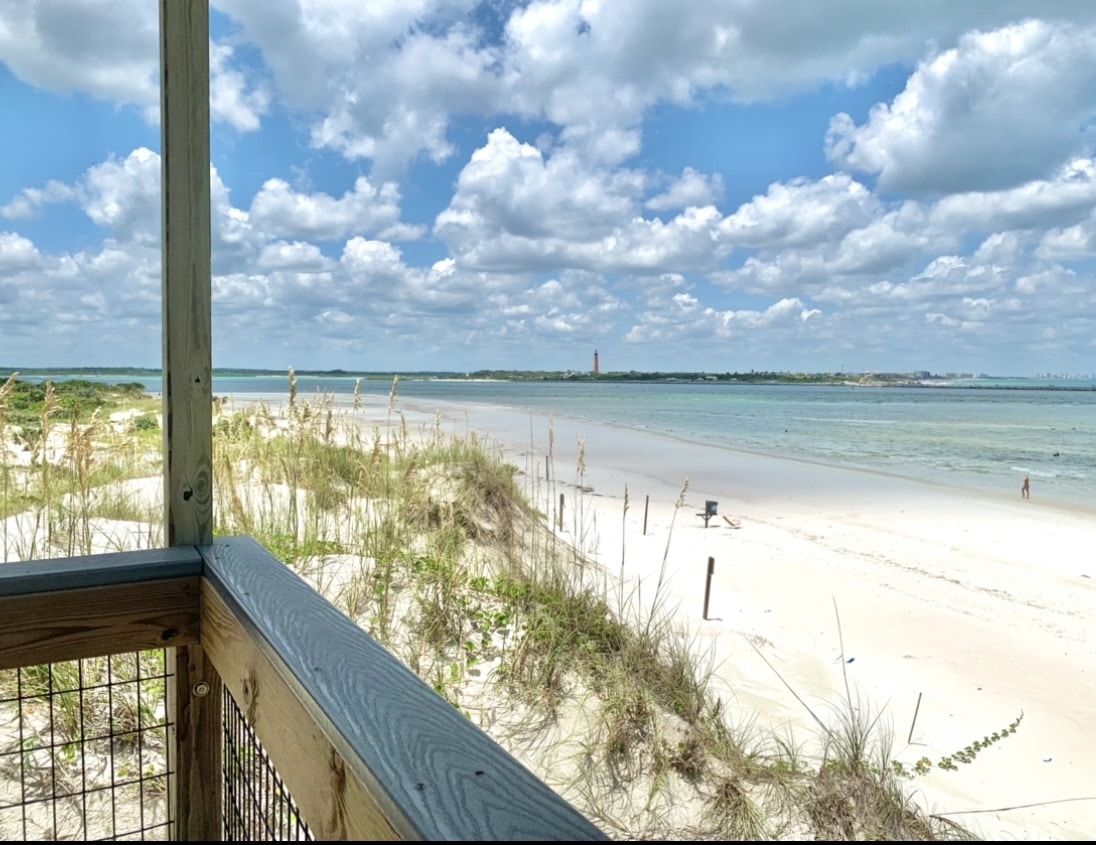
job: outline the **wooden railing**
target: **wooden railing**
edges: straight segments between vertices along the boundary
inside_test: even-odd
[[[601,832],[295,574],[250,538],[218,539],[213,545],[0,565],[0,670],[162,647],[205,656],[229,692],[284,781],[304,821],[317,839],[563,839],[606,839]],[[179,759],[173,745],[190,744],[194,771],[187,779],[169,762],[173,791],[189,794],[188,823],[172,830],[202,830],[210,839],[223,829],[221,759],[224,737],[219,725],[220,690],[190,678],[205,676],[201,669],[178,662],[174,686],[204,704],[206,718],[189,720],[185,708],[168,741],[168,761]],[[201,778],[202,789],[194,790],[192,778]]]

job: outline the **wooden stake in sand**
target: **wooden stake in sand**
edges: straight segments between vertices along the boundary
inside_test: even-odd
[[[912,738],[916,721],[917,718],[922,697],[922,693],[919,692],[917,703],[915,707],[915,713],[914,713],[908,737],[908,744],[912,744]]]
[[[564,497],[564,493],[560,493],[559,498],[558,521],[558,527],[561,532],[563,529]]]
[[[714,557],[709,557],[708,560],[706,581],[703,610],[703,619],[707,622],[708,616],[710,593],[711,583],[714,571]]]
[[[648,518],[649,500],[649,494],[645,498],[644,520],[643,523],[643,534],[645,537],[646,534]]]

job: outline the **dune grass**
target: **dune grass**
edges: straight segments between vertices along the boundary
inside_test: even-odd
[[[561,538],[551,430],[544,474],[512,465],[498,447],[470,432],[462,437],[446,433],[440,420],[412,431],[399,409],[397,380],[384,408],[367,408],[356,393],[350,408],[336,406],[331,396],[301,398],[292,372],[285,402],[236,408],[216,401],[214,430],[215,533],[252,535],[609,833],[624,838],[955,838],[965,831],[926,814],[910,798],[902,772],[890,763],[890,735],[851,695],[829,720],[819,720],[820,754],[807,754],[802,743],[730,710],[712,690],[710,659],[673,620],[665,595],[666,556],[656,584],[629,587],[583,552],[596,542],[596,529],[585,501],[585,452],[581,449],[572,487],[580,492],[567,513],[576,543]],[[34,432],[21,436],[32,457],[20,465],[9,449],[0,453],[0,517],[10,517],[1,553],[5,560],[160,545],[159,507],[124,484],[160,472],[148,449],[158,435],[147,413],[112,427],[98,414],[60,406],[57,390],[44,386]],[[12,380],[0,388],[0,432],[6,431],[14,388]],[[103,660],[80,671],[102,671]]]

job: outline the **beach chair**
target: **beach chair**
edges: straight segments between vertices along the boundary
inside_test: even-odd
[[[717,515],[718,503],[717,501],[705,500],[704,512],[696,514],[704,519],[704,527],[707,528],[710,519]]]

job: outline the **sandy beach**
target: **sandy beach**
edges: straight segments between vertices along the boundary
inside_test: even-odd
[[[910,779],[910,790],[923,806],[990,840],[1096,839],[1096,799],[1096,777],[1096,640],[1096,564],[1091,549],[1096,510],[1040,502],[1037,484],[1026,501],[1017,488],[999,494],[689,442],[656,433],[482,405],[398,399],[395,403],[411,430],[432,430],[440,417],[443,431],[463,437],[473,431],[503,447],[529,497],[555,523],[563,494],[562,536],[599,560],[614,577],[623,570],[629,591],[638,584],[649,602],[666,560],[665,602],[713,665],[715,687],[731,720],[794,739],[807,756],[817,751],[821,731],[808,709],[830,726],[849,689],[853,701],[893,734],[892,757],[911,769],[923,756],[935,764],[929,772]],[[940,770],[937,761],[1009,726],[1023,714],[1017,732],[990,745],[954,771]],[[358,422],[382,428],[401,423],[386,408],[367,403]],[[707,621],[702,618],[708,558],[715,560]],[[707,528],[699,515],[709,499],[719,504]],[[675,507],[687,478],[684,505]]]
[[[1023,717],[1019,729],[952,771],[933,770],[910,781],[919,801],[989,839],[1090,839],[1096,836],[1096,801],[1075,799],[1096,796],[1096,650],[1092,630],[1096,600],[1096,566],[1090,549],[1096,512],[1040,504],[1037,487],[1027,502],[1018,493],[996,496],[890,476],[683,442],[666,436],[497,408],[403,402],[409,424],[430,425],[439,409],[447,431],[465,436],[472,429],[503,445],[540,507],[555,518],[560,492],[564,495],[563,534],[592,551],[609,571],[640,581],[650,598],[665,556],[670,606],[713,661],[716,679],[731,716],[782,733],[790,730],[808,754],[820,731],[789,685],[824,722],[846,697],[844,668],[853,697],[894,731],[893,756],[910,768],[923,756],[935,762]],[[708,622],[701,619],[708,557],[715,558]],[[704,528],[704,501],[717,500],[719,515]],[[585,473],[579,477],[579,438],[584,442]],[[685,505],[674,508],[686,478]]]

